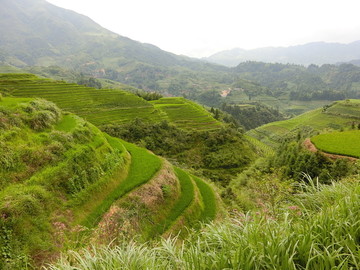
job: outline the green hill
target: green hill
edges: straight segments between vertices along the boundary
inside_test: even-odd
[[[221,81],[227,68],[203,62],[197,59],[177,55],[164,51],[153,45],[138,42],[105,29],[86,16],[53,5],[44,0],[25,0],[19,1],[3,0],[0,12],[0,61],[17,67],[36,66],[49,66],[56,65],[88,74],[118,81],[145,89],[168,91],[176,91],[175,95],[179,95],[183,91],[192,92],[195,84],[197,90],[210,88],[211,84],[223,85]]]
[[[125,91],[113,89],[97,89],[59,81],[39,78],[31,74],[13,74],[0,74],[0,93],[20,97],[40,97],[52,101],[62,109],[77,114],[93,124],[101,128],[113,136],[121,138],[127,141],[139,144],[158,154],[172,159],[188,168],[204,169],[203,175],[214,180],[227,181],[234,174],[240,171],[252,161],[254,156],[246,141],[239,132],[225,130],[227,127],[212,117],[210,113],[201,106],[183,98],[164,98],[150,102],[143,99],[134,94]]]
[[[75,113],[90,122],[98,126],[106,124],[120,124],[132,121],[137,118],[150,122],[160,122],[163,120],[167,120],[184,129],[194,129],[203,130],[220,128],[221,124],[216,120],[202,107],[190,101],[180,98],[164,98],[153,102],[149,102],[131,93],[125,91],[112,89],[97,89],[64,82],[38,78],[37,76],[30,74],[13,74],[0,74],[0,92],[18,97],[41,97],[56,103],[61,109]]]
[[[248,132],[248,135],[258,139],[271,146],[276,145],[279,141],[285,137],[290,137],[295,138],[299,132],[306,133],[306,135],[310,136],[325,130],[334,130],[349,129],[354,125],[360,123],[360,101],[351,99],[352,100],[339,101],[335,102],[330,105],[327,105],[323,107],[300,115],[288,120],[274,122],[262,126]]]
[[[214,119],[211,114],[206,111],[203,107],[195,103],[190,101],[183,98],[162,98],[151,102],[155,107],[165,112],[172,123],[176,125],[181,128],[189,129],[204,130],[218,129],[222,127],[221,123]]]
[[[95,241],[102,241],[108,245],[115,237],[140,235],[146,240],[163,234],[165,230],[157,230],[157,224],[167,219],[166,231],[170,230],[175,233],[183,229],[174,221],[181,220],[183,226],[195,226],[198,220],[213,220],[216,216],[218,203],[212,193],[212,188],[202,181],[203,188],[208,195],[201,197],[189,175],[184,170],[180,173],[164,160],[144,149],[107,135],[88,122],[73,114],[63,112],[52,103],[41,99],[0,97],[0,229],[2,237],[0,241],[0,268],[22,269],[32,264],[39,265],[47,261],[59,252],[78,245],[85,246]],[[189,215],[190,208],[196,210],[197,215]],[[121,214],[114,217],[115,209],[121,209]],[[140,214],[134,216],[134,211]]]

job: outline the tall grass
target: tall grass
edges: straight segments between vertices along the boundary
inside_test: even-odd
[[[126,243],[115,248],[106,247],[70,253],[57,264],[49,267],[48,269],[182,269],[284,269],[360,269],[360,186],[358,181],[343,183],[338,183],[331,186],[314,185],[294,198],[293,205],[283,213],[282,218],[275,220],[266,217],[249,214],[218,224],[205,225],[202,230],[192,234],[188,239],[181,243],[169,238],[155,245],[141,245],[134,243]],[[318,203],[321,207],[312,207],[314,203]]]

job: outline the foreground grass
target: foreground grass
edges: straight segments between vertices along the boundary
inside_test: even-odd
[[[83,269],[285,269],[360,269],[360,186],[358,181],[339,183],[329,186],[322,186],[314,184],[304,188],[303,192],[293,198],[293,205],[289,206],[278,219],[248,214],[223,223],[206,225],[202,230],[193,234],[184,242],[180,244],[174,239],[163,240],[154,246],[150,244],[125,243],[114,248],[104,247],[70,253],[61,259],[57,265],[49,266],[50,270]]]

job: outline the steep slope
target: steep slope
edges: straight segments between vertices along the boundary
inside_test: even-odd
[[[203,59],[211,62],[228,66],[235,66],[242,62],[251,61],[259,61],[273,63],[281,63],[286,64],[288,63],[305,65],[316,64],[320,65],[325,64],[334,64],[340,62],[346,62],[360,58],[360,41],[356,41],[348,44],[317,42],[294,46],[286,47],[269,47],[250,50],[245,50],[237,48],[220,52]]]
[[[97,89],[66,83],[62,81],[54,81],[46,79],[40,79],[30,74],[0,74],[0,93],[9,94],[19,97],[40,97],[45,98],[57,104],[62,109],[75,113],[101,128],[110,135],[144,146],[159,155],[175,160],[184,166],[203,170],[203,174],[208,178],[226,183],[231,177],[248,165],[255,157],[250,145],[239,131],[231,129],[217,120],[200,105],[182,98],[165,98],[149,102],[131,93],[125,91],[112,89]]]
[[[120,144],[112,146],[102,132],[92,125],[73,115],[63,113],[52,103],[42,100],[7,98],[3,98],[0,102],[0,142],[1,182],[0,189],[1,235],[7,235],[8,240],[0,243],[1,249],[9,252],[1,255],[1,262],[13,261],[13,269],[21,269],[16,263],[21,263],[21,259],[29,255],[36,260],[42,260],[41,256],[55,252],[58,247],[57,241],[62,241],[57,226],[73,226],[77,224],[75,211],[86,212],[83,204],[100,190],[114,182],[118,184],[119,179],[126,173],[126,167],[129,162],[128,154],[125,148]]]
[[[56,81],[45,79],[41,79],[31,74],[0,74],[0,92],[6,93],[19,97],[41,97],[56,103],[60,108],[77,114],[98,126],[106,124],[120,124],[132,121],[137,118],[149,122],[160,122],[163,120],[167,120],[181,128],[204,130],[221,128],[222,125],[216,120],[202,107],[194,103],[181,98],[165,98],[157,101],[149,102],[131,93],[122,90],[106,89],[98,89],[66,83],[62,81]]]
[[[156,229],[157,223],[148,222],[150,216],[154,220],[162,220],[169,215],[174,215],[173,205],[182,204],[182,196],[189,196],[192,206],[197,209],[199,215],[186,218],[182,225],[191,227],[200,220],[205,207],[212,207],[217,204],[214,196],[203,200],[199,195],[197,200],[192,199],[195,195],[183,191],[182,175],[175,174],[172,167],[162,159],[144,149],[104,134],[91,124],[72,114],[62,112],[53,103],[40,99],[0,97],[0,226],[1,233],[4,237],[0,239],[0,268],[23,269],[31,264],[40,265],[62,250],[80,245],[87,245],[99,238],[106,244],[114,240],[103,236],[106,221],[119,201],[126,203],[128,207],[122,212],[121,218],[127,217],[131,220],[132,213],[146,209],[151,209],[151,214],[139,218],[136,223],[124,224],[116,220],[118,231],[114,231],[111,236],[120,237],[116,232],[124,232],[128,227],[131,232],[127,236],[139,234],[148,239],[164,233]],[[146,199],[142,204],[134,204],[133,198],[139,195],[137,192],[147,190],[149,196],[141,196]],[[189,203],[185,203],[184,208],[180,208],[174,218],[181,218]],[[166,227],[176,233],[181,229],[170,223]],[[156,204],[149,200],[157,191]],[[208,220],[216,218],[213,213]],[[181,172],[188,177],[187,172]]]
[[[128,61],[133,61],[138,60],[152,64],[176,64],[180,62],[176,56],[162,51],[154,46],[143,44],[115,34],[103,28],[87,17],[65,9],[57,7],[43,0],[4,0],[2,4],[2,8],[0,12],[1,19],[0,24],[5,27],[1,27],[1,49],[26,65],[35,65],[59,63],[66,57],[74,57],[66,62],[73,61],[73,64],[86,64],[86,61],[99,60],[104,57],[126,56]]]

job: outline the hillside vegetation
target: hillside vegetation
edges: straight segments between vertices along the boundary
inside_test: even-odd
[[[217,129],[221,127],[220,122],[216,121],[210,113],[205,113],[204,109],[199,105],[183,98],[162,98],[157,100],[151,101],[151,102],[156,108],[160,109],[165,112],[168,116],[171,122],[178,126],[178,127],[187,129],[206,130]]]
[[[0,74],[0,91],[4,93],[19,97],[40,97],[51,101],[58,105],[61,109],[75,113],[90,122],[98,126],[106,124],[120,124],[129,122],[138,118],[148,122],[159,122],[166,120],[173,123],[181,128],[207,130],[220,128],[221,124],[217,121],[202,107],[190,101],[180,98],[165,98],[150,102],[143,99],[132,93],[120,90],[110,89],[97,89],[80,85],[46,79],[41,79],[34,75],[30,74]]]
[[[347,100],[343,101],[338,101],[315,110],[300,115],[288,120],[274,122],[262,126],[248,132],[247,134],[256,138],[271,146],[277,145],[284,137],[289,138],[296,138],[300,132],[301,133],[310,136],[325,130],[334,130],[349,129],[360,123],[360,111],[359,100]]]
[[[204,169],[202,175],[212,179],[227,182],[233,174],[240,171],[249,164],[254,157],[253,152],[248,143],[237,130],[232,130],[217,120],[201,106],[183,98],[161,98],[157,100],[147,101],[132,93],[120,90],[110,89],[99,89],[46,79],[41,79],[31,74],[0,74],[0,91],[6,95],[11,95],[19,97],[38,97],[45,98],[55,103],[62,109],[75,113],[96,125],[111,135],[143,146],[160,155],[174,159],[182,165],[189,168]]]
[[[328,186],[318,184],[315,180],[310,186],[303,185],[300,192],[292,197],[287,204],[282,204],[276,217],[268,215],[270,213],[239,215],[220,224],[212,224],[204,227],[202,231],[193,233],[188,239],[180,244],[174,240],[167,239],[155,244],[140,245],[133,242],[125,242],[113,248],[109,247],[95,247],[90,250],[83,250],[79,252],[72,252],[64,255],[62,260],[47,268],[54,270],[69,270],[75,267],[82,269],[213,269],[309,269],[356,269],[360,268],[359,245],[359,234],[360,206],[358,198],[360,194],[359,182],[350,180]]]
[[[84,246],[97,241],[107,244],[116,237],[126,236],[130,237],[138,233],[145,239],[150,239],[169,231],[176,233],[180,231],[185,235],[183,228],[176,225],[181,220],[181,225],[195,226],[198,220],[210,221],[215,218],[220,204],[216,200],[211,187],[202,180],[196,182],[184,171],[174,170],[170,164],[144,149],[109,136],[103,133],[93,125],[72,114],[63,112],[52,103],[41,99],[0,97],[0,179],[0,228],[2,237],[0,241],[0,269],[22,269],[31,265],[40,265],[58,253],[72,247]],[[168,220],[164,229],[158,230],[157,223]],[[195,210],[198,215],[187,216]],[[135,220],[134,210],[139,214]],[[182,197],[188,198],[184,204]],[[198,182],[201,188],[197,188]]]

